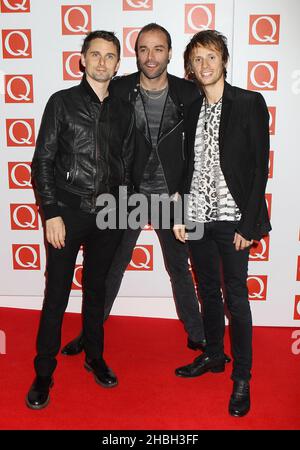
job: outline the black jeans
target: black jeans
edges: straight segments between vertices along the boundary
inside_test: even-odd
[[[168,229],[155,229],[159,239],[164,258],[165,266],[170,278],[173,290],[176,307],[179,318],[183,323],[186,331],[190,339],[194,341],[201,341],[205,338],[204,333],[202,318],[199,308],[199,304],[195,290],[194,285],[188,263],[189,254],[187,245],[180,242],[176,239],[172,230]],[[131,259],[132,253],[142,229],[135,230],[127,229],[124,234],[117,250],[106,281],[105,318],[108,316],[118,293],[123,277],[125,271]]]
[[[61,213],[66,229],[65,247],[61,249],[55,249],[52,245],[48,245],[47,264],[47,278],[45,295],[37,339],[37,354],[34,361],[35,368],[37,375],[48,376],[52,375],[57,363],[56,359],[61,343],[61,330],[64,313],[67,306],[72,283],[74,269],[77,255],[81,245],[84,244],[83,277],[82,281],[83,289],[83,330],[84,346],[86,354],[89,359],[102,358],[103,352],[104,337],[103,326],[99,327],[99,323],[103,323],[105,295],[105,281],[117,247],[123,234],[122,230],[99,230],[96,225],[96,215],[77,210],[73,210],[67,207],[61,207]]]
[[[250,307],[248,299],[247,278],[249,254],[249,249],[236,251],[233,242],[235,231],[237,227],[237,222],[218,221],[205,224],[204,235],[201,240],[189,242],[193,266],[198,280],[198,289],[203,302],[203,312],[204,326],[207,342],[207,353],[211,356],[223,354],[224,350],[223,342],[225,327],[224,305],[221,290],[220,262],[222,263],[225,288],[226,292],[225,297],[230,315],[230,321],[232,336],[233,367],[232,380],[249,380],[251,376],[252,356],[252,320]]]

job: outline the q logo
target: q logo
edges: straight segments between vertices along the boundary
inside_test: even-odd
[[[79,52],[63,52],[63,79],[66,80],[77,80],[81,79],[83,74],[81,70],[80,69],[80,56],[81,56]]]
[[[274,151],[272,150],[270,150],[269,157],[269,167],[268,178],[273,178],[274,166]]]
[[[82,272],[83,266],[78,264],[76,264],[74,271],[72,285],[71,289],[74,290],[81,290],[82,288]]]
[[[253,275],[249,276],[247,281],[248,285],[249,296],[249,300],[255,300],[264,301],[266,300],[267,288],[267,276],[265,275]]]
[[[32,58],[31,41],[31,30],[25,29],[21,29],[17,30],[2,30],[2,37],[3,57],[4,59],[17,58]]]
[[[32,189],[31,178],[31,162],[8,162],[9,189]]]
[[[136,39],[141,28],[130,28],[126,27],[124,28],[123,29],[123,56],[126,57],[135,57],[135,45]]]
[[[84,5],[80,6],[61,6],[62,22],[62,35],[86,34],[91,31],[91,5]]]
[[[30,0],[1,0],[0,5],[1,3],[1,12],[4,13],[25,13],[30,12]]]
[[[127,270],[151,271],[153,270],[153,246],[151,245],[136,245],[133,252],[131,261],[127,268]]]
[[[185,33],[193,34],[200,31],[211,29],[215,29],[215,4],[185,4]]]
[[[270,106],[269,108],[268,106],[269,116],[269,131],[270,135],[275,135],[276,129],[276,107],[272,106]]]
[[[22,147],[26,146],[27,147],[35,145],[34,120],[35,119],[6,119],[7,147]]]
[[[33,79],[32,75],[5,75],[5,103],[33,103]]]
[[[250,15],[249,34],[249,45],[278,45],[279,43],[280,15]]]
[[[296,295],[295,297],[294,312],[294,320],[300,320],[300,295]]]
[[[250,248],[250,253],[249,257],[250,261],[268,261],[269,259],[269,236],[262,238],[257,244],[253,244]]]
[[[11,224],[11,230],[38,230],[38,210],[37,205],[33,204],[10,204]]]
[[[269,91],[273,90],[277,90],[277,82],[278,66],[278,62],[276,61],[258,62],[252,61],[248,63],[248,89],[256,91],[265,90]]]
[[[12,244],[13,260],[13,266],[14,270],[40,270],[40,248],[38,244]]]
[[[123,0],[123,11],[148,11],[153,10],[153,0]]]

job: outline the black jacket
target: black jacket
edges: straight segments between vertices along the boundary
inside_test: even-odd
[[[84,77],[81,83],[75,87],[57,92],[51,96],[44,111],[32,164],[32,172],[34,184],[39,195],[46,219],[60,215],[57,203],[59,201],[76,208],[80,208],[88,212],[96,212],[96,199],[99,194],[108,192],[115,193],[120,185],[131,186],[131,170],[134,148],[134,113],[130,104],[110,95],[101,102],[89,84]]]
[[[185,145],[185,139],[183,122],[187,109],[193,101],[200,96],[199,91],[194,83],[168,74],[168,80],[169,90],[160,126],[157,151],[163,170],[169,193],[171,195],[180,190],[186,168]],[[137,72],[117,79],[110,84],[110,88],[114,95],[128,101],[135,107],[136,121],[136,139],[135,154],[133,166],[133,179],[135,190],[138,191],[152,147],[149,128],[143,102],[141,97],[139,88],[140,72]]]
[[[219,132],[219,145],[221,169],[230,192],[242,214],[238,229],[241,235],[249,240],[253,239],[258,240],[271,230],[265,198],[265,190],[268,177],[269,147],[269,116],[264,97],[259,93],[234,87],[225,82],[221,118]],[[187,146],[189,159],[185,187],[182,193],[188,193],[190,189],[194,167],[194,152],[195,134],[203,97],[191,105],[186,123]]]

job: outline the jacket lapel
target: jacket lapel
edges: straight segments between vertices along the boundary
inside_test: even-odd
[[[183,104],[180,103],[176,87],[173,76],[167,73],[168,85],[168,92],[161,119],[158,136],[159,136],[158,142],[176,126],[183,118],[184,111],[183,108]]]
[[[220,122],[219,135],[219,147],[220,155],[221,157],[224,150],[224,148],[226,133],[230,117],[232,108],[233,94],[233,90],[232,86],[225,82],[222,103],[222,109]]]
[[[189,189],[191,183],[194,167],[194,153],[195,139],[198,120],[202,105],[203,101],[203,97],[201,97],[192,104],[188,113],[187,122],[185,128],[187,131],[187,146],[188,156],[187,154],[188,162],[188,177],[187,184]]]
[[[194,153],[194,148],[196,132],[199,116],[203,101],[203,97],[201,97],[201,98],[193,103],[190,110],[188,119],[188,123],[186,127],[188,131],[188,143],[190,151],[190,155]]]
[[[130,99],[135,111],[135,123],[136,129],[140,131],[144,136],[150,145],[151,143],[151,139],[149,127],[145,110],[145,108],[141,93],[140,92],[140,72],[137,72],[131,91],[130,95]]]

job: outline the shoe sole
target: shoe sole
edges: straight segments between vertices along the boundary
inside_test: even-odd
[[[41,405],[33,405],[29,402],[28,397],[27,395],[25,401],[27,407],[30,409],[37,410],[43,409],[43,408],[47,407],[50,401],[50,396],[49,394],[45,402]],[[52,382],[49,387],[50,390],[53,387],[54,383],[55,382]]]
[[[117,386],[118,385],[118,381],[116,381],[116,383],[109,385],[107,385],[101,382],[94,373],[92,367],[85,362],[84,364],[84,368],[89,372],[92,372],[95,380],[97,384],[98,384],[105,388],[112,388]]]
[[[230,411],[229,410],[229,414],[233,417],[243,417],[248,414],[249,410],[250,412],[250,407],[249,409],[241,414],[234,413]]]
[[[26,398],[26,406],[31,409],[35,410],[39,410],[44,408],[48,406],[50,400],[50,396],[49,395],[46,401],[46,402],[41,405],[32,405],[29,401],[27,397]]]

